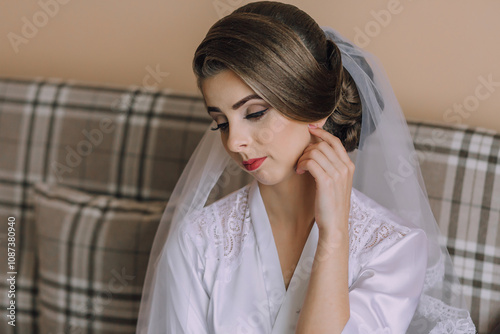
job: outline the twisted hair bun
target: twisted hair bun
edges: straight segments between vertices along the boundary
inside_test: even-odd
[[[361,126],[361,104],[355,83],[342,65],[341,52],[334,42],[326,38],[324,31],[320,27],[308,14],[292,5],[269,1],[251,2],[239,8],[213,25],[196,51],[193,61],[193,68],[200,90],[203,81],[225,70],[231,70],[269,104],[287,118],[298,121],[311,123],[328,118],[323,128],[339,138],[348,152],[354,150],[358,145]]]
[[[341,53],[339,49],[333,41],[327,39],[326,43],[327,63],[328,70],[334,75],[339,76],[340,86],[340,95],[336,106],[332,113],[327,119],[323,127],[323,129],[331,133],[340,139],[344,146],[347,152],[352,151],[358,147],[360,138],[362,115],[362,109],[360,97],[355,83],[348,71],[343,66],[341,62]]]

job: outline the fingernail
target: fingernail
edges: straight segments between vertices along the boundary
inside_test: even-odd
[[[311,128],[317,128],[317,126],[313,124],[309,124],[308,127]]]

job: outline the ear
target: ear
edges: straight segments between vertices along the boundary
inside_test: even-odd
[[[325,124],[328,117],[325,118],[320,120],[319,120],[315,122],[310,123],[313,124],[320,128],[323,128],[324,124]]]

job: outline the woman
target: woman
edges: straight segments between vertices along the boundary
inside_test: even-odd
[[[417,162],[401,165],[401,161],[414,161],[414,150],[401,111],[388,82],[372,56],[355,47],[331,29],[322,30],[311,17],[295,7],[275,2],[255,2],[244,6],[214,24],[196,51],[192,65],[208,110],[218,127],[208,130],[191,158],[170,199],[153,246],[141,306],[137,333],[474,333],[475,329],[454,285],[457,281],[449,271],[449,255],[437,242],[437,228],[421,181]],[[252,182],[218,201],[203,207],[210,192],[218,191],[216,182],[230,161],[252,176]],[[219,139],[209,130],[220,130]],[[226,174],[237,174],[235,170],[226,170]]]

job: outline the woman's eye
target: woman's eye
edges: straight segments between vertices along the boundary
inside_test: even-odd
[[[227,131],[228,124],[227,122],[225,123],[217,124],[219,125],[215,128],[211,128],[212,131],[215,131],[219,129],[220,129],[222,133],[223,132]]]
[[[258,120],[263,117],[266,112],[269,109],[267,108],[264,110],[251,114],[248,115],[244,118],[249,119]],[[215,131],[220,129],[221,132],[226,132],[228,128],[228,124],[227,122],[225,123],[217,124],[219,125],[215,128],[211,128],[211,130]]]
[[[259,112],[254,113],[247,116],[246,115],[247,120],[249,118],[255,119],[258,119],[263,116],[268,109],[267,107],[266,109]]]

